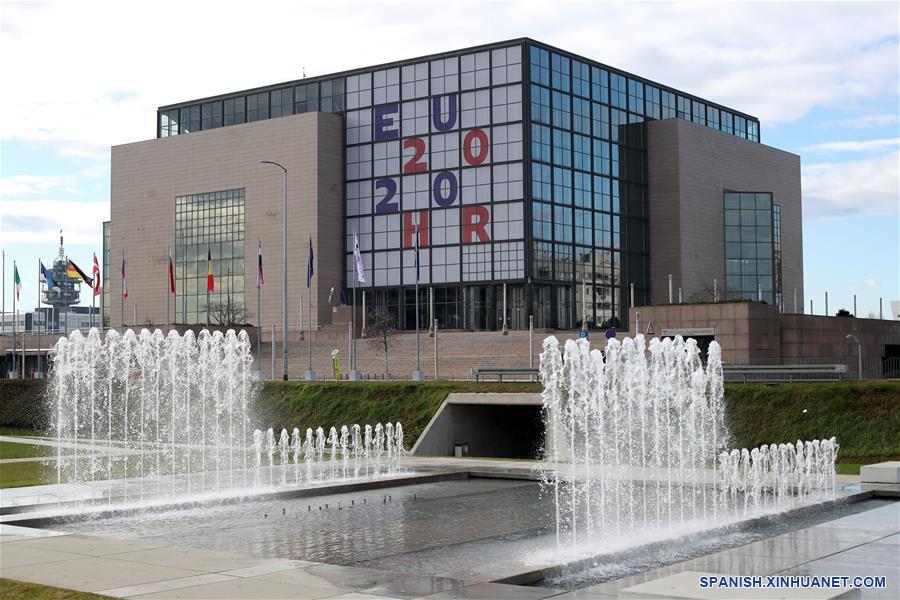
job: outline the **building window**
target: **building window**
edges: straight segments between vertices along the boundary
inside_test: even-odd
[[[292,88],[284,88],[282,89],[271,91],[271,105],[270,114],[272,118],[291,115],[293,114]]]
[[[571,108],[570,106],[571,96],[557,91],[552,91],[552,124],[556,127],[567,129],[571,129]]]
[[[550,201],[552,198],[551,166],[533,161],[532,166],[532,197],[537,200],[543,200]]]
[[[673,93],[663,90],[661,93],[661,112],[662,110],[661,119],[676,118],[676,98]]]
[[[205,130],[222,127],[223,123],[222,102],[209,102],[201,105],[201,129]]]
[[[775,221],[772,194],[768,192],[724,192],[725,214],[725,259],[726,289],[728,298],[742,298],[754,300],[760,297],[769,304],[775,304],[775,242],[773,231]]]
[[[294,110],[295,114],[299,114],[307,112],[314,112],[319,110],[318,97],[318,83],[311,83],[294,86]]]
[[[550,90],[546,88],[533,84],[531,87],[531,117],[533,121],[549,124],[551,122],[550,115]]]
[[[661,95],[659,89],[648,85],[646,88],[646,103],[647,107],[646,116],[653,119],[662,119],[661,102]]]
[[[256,94],[252,94],[247,97],[247,122],[252,122],[269,118],[269,106],[268,91]]]
[[[591,89],[590,88],[590,69],[587,64],[577,61],[572,61],[572,92],[576,95],[586,98],[590,98]]]
[[[551,55],[551,88],[565,92],[570,92],[570,60],[566,57],[553,53]]]
[[[608,73],[606,70],[595,67],[591,68],[591,97],[593,101],[605,104],[609,104],[609,92]]]
[[[244,206],[245,190],[244,188],[176,197],[176,321],[186,324],[206,323],[208,308],[212,309],[210,323],[219,324],[215,315],[224,313],[230,308],[232,314],[246,309],[244,302]],[[209,306],[207,306],[207,276],[208,266],[212,267],[216,289],[209,295]],[[208,263],[209,254],[213,260]]]
[[[643,115],[644,113],[644,85],[642,82],[630,79],[628,81],[629,107],[629,111],[636,114]]]
[[[549,127],[537,124],[532,124],[532,149],[531,156],[533,160],[550,163],[551,159],[551,131]]]
[[[571,166],[571,141],[572,135],[570,132],[556,129],[553,129],[552,138],[553,136],[553,164],[563,166]]]
[[[339,112],[345,110],[344,99],[344,78],[338,78],[321,82],[321,98],[320,109],[324,112]]]
[[[164,111],[160,114],[160,137],[166,137],[178,135],[179,131],[178,122],[179,124],[179,111],[176,109]]]
[[[576,97],[572,99],[573,105],[573,125],[572,129],[576,132],[590,135],[591,131],[591,124],[590,101]]]
[[[781,219],[781,205],[773,203],[773,233],[774,277],[775,301],[780,313],[784,313],[784,301],[782,271],[782,242]]]
[[[691,121],[691,100],[682,96],[677,96],[677,117],[686,120]]]
[[[546,86],[550,86],[549,60],[549,52],[540,48],[535,47],[531,47],[530,53],[531,59],[531,81]]]
[[[181,108],[179,112],[179,118],[180,126],[179,133],[184,134],[199,131],[200,127],[200,106],[197,105]]]
[[[625,77],[617,74],[611,73],[610,76],[610,104],[615,107],[619,108],[623,110],[627,110],[627,94],[626,81]]]
[[[242,95],[241,97],[226,99],[224,102],[224,123],[226,126],[244,123],[246,120],[245,99]]]

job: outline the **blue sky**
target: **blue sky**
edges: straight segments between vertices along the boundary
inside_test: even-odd
[[[56,255],[58,230],[64,229],[67,254],[89,272],[93,252],[101,254],[101,222],[109,217],[109,146],[154,137],[156,106],[296,78],[303,72],[314,75],[520,36],[532,37],[760,117],[763,143],[802,155],[806,310],[811,296],[820,315],[828,289],[831,313],[852,305],[852,293],[858,294],[860,316],[878,312],[878,297],[884,297],[886,316],[890,300],[900,299],[900,173],[900,78],[897,2],[808,3],[541,3],[343,2],[317,3],[259,2],[230,9],[223,2],[3,2],[0,20],[3,89],[0,104],[0,245],[6,253],[6,308],[12,308],[12,259],[18,262],[24,285],[23,302],[28,309],[36,305],[38,257],[50,262]]]

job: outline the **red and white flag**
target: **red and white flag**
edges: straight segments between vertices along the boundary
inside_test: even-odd
[[[168,268],[169,290],[170,293],[175,294],[176,292],[175,283],[173,262],[172,260],[171,251],[169,251],[168,260]]]
[[[93,253],[93,267],[92,272],[94,281],[93,290],[93,296],[99,296],[101,292],[100,274],[100,269],[96,253]]]

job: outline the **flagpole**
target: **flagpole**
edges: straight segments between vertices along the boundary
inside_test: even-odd
[[[260,301],[261,288],[260,271],[261,267],[260,263],[261,259],[261,244],[259,236],[258,238],[258,249],[257,272],[257,318],[258,324],[257,328],[258,332],[257,339],[257,362],[259,366],[259,371],[262,372],[261,361],[261,346],[262,324],[261,304]]]
[[[308,351],[309,369],[310,379],[314,378],[312,359],[312,319],[313,315],[311,309],[311,299],[312,295],[311,286],[311,280],[310,283],[310,287],[308,291],[307,297],[308,308],[307,312],[308,330]]]
[[[208,243],[208,269],[206,291],[206,328],[209,329],[210,323],[209,284],[208,278],[211,270],[211,249]]]
[[[312,278],[314,274],[314,253],[310,235],[308,233],[308,253],[307,286],[307,299],[308,349],[308,370],[304,379],[311,381],[315,379],[315,373],[313,369],[312,358],[312,312],[311,307],[312,287]],[[287,373],[285,370],[284,378],[287,380]]]
[[[14,284],[13,305],[12,304],[13,325],[13,332],[12,372],[16,374],[16,335],[17,331],[16,314],[16,297],[17,291]],[[16,262],[14,258],[13,262],[14,274],[14,279],[16,272]]]
[[[126,277],[126,268],[124,251],[123,249],[122,256],[122,265],[121,302],[120,314],[122,327],[124,334],[124,305],[125,301]]]
[[[166,312],[167,310],[166,319],[167,331],[171,329],[170,310],[170,296],[172,292],[171,285],[174,278],[174,273],[171,274],[171,280],[169,271],[167,269],[172,268],[171,255],[171,247],[167,245],[167,256],[168,260],[166,277],[170,280],[166,282],[166,300]]]
[[[41,373],[42,368],[41,351],[41,331],[39,327],[36,327],[36,322],[33,321],[33,326],[37,328],[37,372]],[[38,309],[37,316],[40,316],[41,312],[41,291],[40,287],[41,269],[41,261],[39,258],[39,276],[37,289],[38,303]]]
[[[356,293],[358,278],[358,273],[354,273],[352,277],[353,281],[352,298],[351,329],[351,372],[350,379],[356,379],[356,335],[355,326],[356,304]],[[354,230],[354,242],[357,243],[357,234]],[[354,270],[357,270],[355,254],[354,256]]]
[[[417,223],[415,233],[416,233],[415,246],[415,267],[416,271],[415,288],[415,309],[416,331],[416,369],[412,377],[413,380],[420,381],[424,379],[420,366],[420,346],[419,323],[419,234],[419,226]]]

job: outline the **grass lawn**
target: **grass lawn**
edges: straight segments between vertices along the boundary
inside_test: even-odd
[[[103,596],[87,592],[83,592],[23,582],[0,578],[0,598],[7,600],[85,600],[109,598],[109,596]]]
[[[43,462],[22,462],[18,463],[12,463],[0,464],[0,489],[26,486],[41,485],[49,483],[55,483],[56,479],[55,470],[52,474],[52,482],[51,475],[52,467],[44,464]],[[0,597],[5,597],[1,593]]]
[[[0,459],[25,458],[52,456],[57,455],[57,450],[51,446],[38,445],[23,443],[0,441]]]

